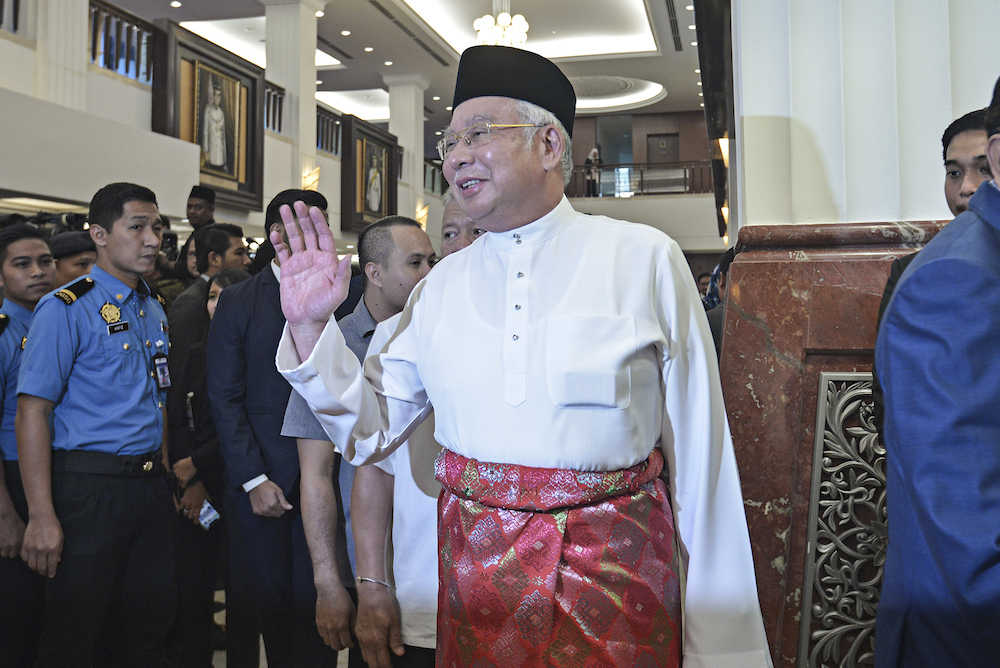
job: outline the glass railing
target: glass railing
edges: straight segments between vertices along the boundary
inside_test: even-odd
[[[447,189],[448,185],[444,178],[441,165],[433,161],[424,159],[424,190],[438,195],[443,195],[444,191]]]
[[[341,148],[342,132],[341,117],[334,112],[317,105],[316,109],[317,117],[317,150],[323,151],[337,155],[341,155]]]
[[[711,161],[678,163],[604,164],[598,167],[586,166],[574,166],[571,182],[566,190],[568,197],[628,197],[646,195],[713,193]]]
[[[283,104],[285,93],[283,88],[270,82],[265,82],[264,123],[265,129],[276,133],[282,133],[283,111]]]
[[[17,34],[22,21],[20,0],[0,0],[0,29],[8,32]]]
[[[154,29],[153,25],[127,12],[100,0],[90,0],[90,62],[142,83],[151,85],[153,73],[153,51]]]

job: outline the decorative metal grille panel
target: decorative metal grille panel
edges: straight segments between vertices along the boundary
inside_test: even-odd
[[[886,544],[885,450],[874,428],[870,373],[839,373],[823,372],[820,376],[808,537],[798,662],[800,668],[873,666],[875,617],[883,574]]]

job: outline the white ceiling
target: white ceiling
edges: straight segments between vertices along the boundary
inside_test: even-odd
[[[701,102],[695,37],[693,12],[685,0],[511,0],[511,13],[523,13],[530,26],[526,48],[554,59],[577,86],[595,94],[577,107],[580,114],[629,112],[634,113],[699,110]],[[431,82],[424,98],[426,155],[433,156],[434,132],[446,126],[460,51],[476,42],[473,20],[492,11],[492,0],[337,0],[326,5],[324,16],[318,19],[319,49],[338,62],[317,69],[318,99],[333,107],[372,120],[385,120],[388,94],[382,76],[419,74]],[[236,37],[240,44],[228,47],[253,62],[260,62],[266,37],[265,8],[258,0],[182,0],[181,8],[172,8],[168,0],[112,0],[115,4],[147,20],[210,21],[197,31],[213,41]],[[674,5],[682,50],[676,52],[667,3]],[[617,95],[633,96],[628,103],[616,102]],[[214,31],[216,39],[204,34],[204,30]]]

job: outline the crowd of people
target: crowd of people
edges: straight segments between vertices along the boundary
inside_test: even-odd
[[[482,45],[465,50],[459,67],[451,124],[437,145],[447,180],[440,262],[426,233],[414,219],[389,215],[358,235],[358,275],[335,247],[323,195],[302,189],[280,192],[265,210],[268,239],[251,259],[240,227],[214,221],[214,191],[194,187],[186,211],[194,231],[171,262],[161,251],[164,227],[155,194],[139,184],[113,183],[99,190],[90,204],[89,229],[48,237],[29,224],[0,229],[0,387],[3,409],[0,425],[0,666],[212,666],[215,591],[225,588],[227,665],[258,666],[261,635],[270,667],[334,666],[344,649],[350,666],[770,666],[735,458],[717,365],[732,249],[711,276],[705,303],[676,242],[651,227],[577,213],[563,193],[570,178],[575,95],[569,80],[550,60],[520,49]],[[887,289],[877,357],[884,400],[891,520],[879,665],[988,665],[986,647],[997,601],[995,523],[995,391],[997,293],[1000,199],[988,170],[1000,168],[1000,104],[957,121],[943,137],[948,202],[957,217]],[[967,310],[936,288],[944,279],[972,288],[989,317],[971,327]],[[919,388],[945,407],[946,421],[917,416],[898,388]],[[947,468],[948,480],[964,480],[966,459],[982,469],[958,502],[929,469]],[[969,450],[944,463],[938,450],[958,433]],[[974,355],[983,371],[955,372],[956,354]]]

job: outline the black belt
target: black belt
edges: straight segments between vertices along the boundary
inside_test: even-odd
[[[75,450],[54,450],[52,456],[53,472],[83,473],[140,477],[150,477],[164,474],[160,450],[156,450],[140,455],[117,455],[93,451]]]

